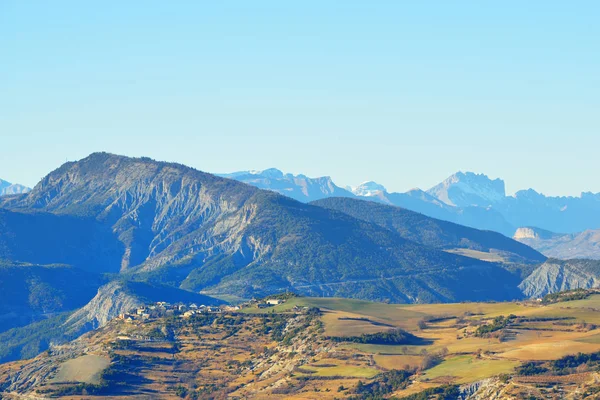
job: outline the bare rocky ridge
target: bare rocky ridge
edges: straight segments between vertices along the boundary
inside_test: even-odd
[[[143,304],[142,300],[123,290],[123,285],[119,282],[112,282],[99,288],[97,295],[86,305],[72,314],[65,324],[70,329],[82,331],[87,331],[99,328],[104,326],[111,320],[121,314],[129,311]]]
[[[566,261],[551,259],[541,265],[530,274],[519,286],[522,291],[527,297],[540,298],[550,293],[581,288],[585,289],[599,287],[600,285],[600,262],[584,260],[570,260]]]
[[[256,191],[249,187],[239,187],[232,191],[219,192],[220,180],[204,173],[172,164],[153,163],[143,159],[137,160],[103,154],[95,154],[82,162],[66,164],[42,180],[27,197],[14,201],[14,207],[20,209],[37,209],[58,214],[89,216],[111,225],[115,234],[125,246],[120,269],[125,270],[145,262],[147,268],[178,260],[178,255],[183,256],[176,248],[168,248],[182,238],[190,251],[218,252],[223,248],[230,250],[233,244],[227,240],[219,243],[215,237],[232,237],[229,230],[241,220],[251,217],[251,210],[241,209],[243,202]],[[200,225],[204,228],[202,232],[197,232]],[[226,221],[230,216],[235,221]]]

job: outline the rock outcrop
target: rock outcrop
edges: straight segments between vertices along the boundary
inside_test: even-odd
[[[112,319],[123,313],[128,312],[137,307],[143,305],[143,301],[125,290],[122,283],[118,282],[111,282],[99,288],[96,296],[86,305],[72,314],[70,318],[66,321],[65,325],[69,330],[85,332],[102,327]]]
[[[570,260],[566,261],[550,259],[537,268],[526,278],[522,282],[519,287],[526,296],[532,298],[540,298],[550,293],[581,288],[586,289],[600,286],[600,262],[596,261],[580,260]]]

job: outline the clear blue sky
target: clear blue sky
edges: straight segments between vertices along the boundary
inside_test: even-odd
[[[396,191],[432,186],[457,170],[470,170],[506,179],[508,192],[531,186],[547,194],[578,194],[582,191],[600,192],[600,2],[596,1],[280,1],[38,1],[0,0],[0,178],[31,185],[66,160],[80,159],[97,150],[180,162],[212,173],[272,167],[309,176],[331,175],[340,186],[374,179]]]

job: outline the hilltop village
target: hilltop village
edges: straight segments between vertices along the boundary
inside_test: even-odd
[[[206,314],[213,314],[236,313],[243,309],[253,308],[266,309],[283,304],[290,298],[296,296],[292,294],[284,294],[282,295],[272,296],[262,299],[253,299],[237,305],[223,305],[215,306],[192,303],[178,303],[172,304],[168,302],[162,301],[142,305],[119,315],[118,319],[128,322],[141,321],[146,321],[165,317],[178,316],[185,319],[189,318],[195,315]],[[291,311],[298,312],[306,311],[310,307],[299,307],[295,306]]]

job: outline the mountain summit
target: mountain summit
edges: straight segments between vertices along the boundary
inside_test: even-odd
[[[449,253],[403,238],[398,232],[335,210],[302,203],[275,193],[176,164],[159,162],[146,158],[131,158],[104,153],[97,153],[77,162],[67,163],[47,176],[26,196],[6,198],[0,205],[8,209],[2,223],[6,236],[0,233],[0,258],[21,258],[15,261],[52,263],[58,261],[96,272],[111,272],[156,284],[166,284],[206,294],[225,294],[249,297],[291,290],[301,294],[352,297],[401,302],[419,302],[513,298],[517,296],[516,284],[497,286],[497,281],[510,282],[518,279],[501,266]],[[57,238],[45,252],[48,236]],[[62,230],[51,235],[52,226]],[[41,254],[47,255],[43,261],[36,258]]]
[[[470,172],[458,172],[427,191],[431,195],[435,197],[449,205],[460,207],[477,206],[486,207],[502,201],[506,197],[504,180],[498,179],[493,180],[484,174],[477,174]]]
[[[263,171],[246,171],[223,175],[263,189],[271,190],[303,202],[308,202],[331,197],[353,197],[405,208],[436,218],[479,229],[494,230],[512,238],[518,227],[533,226],[553,232],[576,233],[591,229],[600,229],[600,193],[596,194],[587,192],[578,197],[555,197],[547,196],[532,189],[518,191],[512,196],[506,196],[504,180],[498,179],[490,179],[487,175],[470,172],[458,172],[425,192],[419,189],[414,189],[404,193],[388,192],[384,186],[371,180],[355,187],[340,188],[328,177],[311,179],[303,175],[285,174],[275,168]]]
[[[236,180],[263,189],[270,190],[303,202],[308,202],[329,197],[349,197],[354,196],[350,192],[334,184],[331,178],[327,176],[315,178],[310,178],[302,174],[294,175],[289,173],[285,174],[277,168],[270,168],[262,171],[250,170],[224,174],[218,174],[218,176]]]
[[[0,179],[0,196],[7,195],[20,194],[29,192],[31,189],[25,186],[18,184],[13,184],[4,180]]]
[[[368,197],[377,196],[383,194],[387,192],[386,188],[384,186],[373,181],[367,181],[355,187],[350,187],[350,191],[357,196],[361,196]]]

